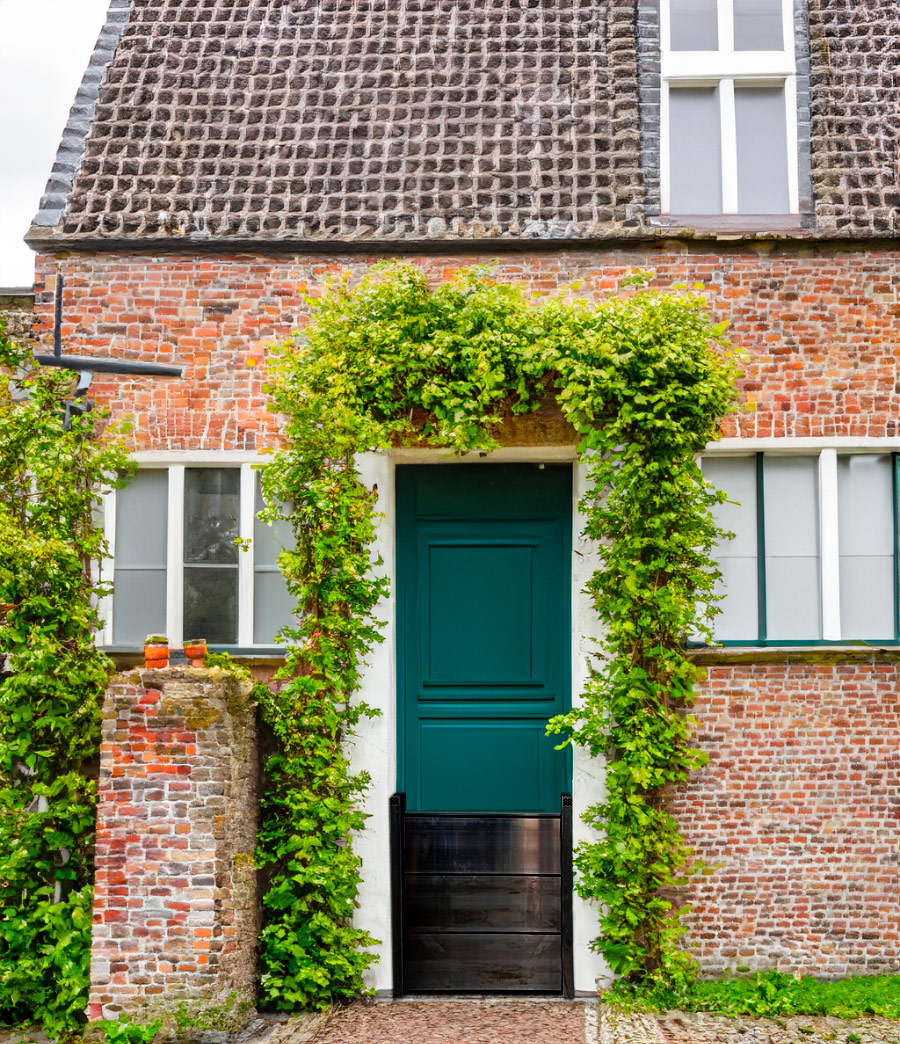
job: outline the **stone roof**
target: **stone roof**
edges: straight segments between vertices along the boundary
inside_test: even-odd
[[[795,0],[801,215],[791,219],[723,216],[685,230],[659,208],[660,117],[658,0],[110,0],[110,13],[71,115],[41,208],[27,238],[39,250],[59,244],[210,244],[353,245],[468,241],[573,240],[635,236],[759,234],[835,238],[895,235],[900,224],[900,122],[900,7],[897,0]]]
[[[370,240],[589,236],[610,223],[607,0],[113,0],[113,8],[131,8],[99,93],[81,164],[61,215],[62,183],[44,204],[35,224],[54,227],[63,238]]]

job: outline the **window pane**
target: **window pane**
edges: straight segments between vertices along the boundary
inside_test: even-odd
[[[270,525],[261,520],[258,516],[265,506],[258,478],[257,478],[255,507],[256,515],[254,526],[254,545],[255,551],[254,560],[256,566],[268,565],[275,566],[278,554],[283,547],[294,547],[294,539],[291,523],[285,520],[280,520]]]
[[[275,637],[280,629],[291,620],[294,601],[287,588],[285,580],[280,571],[258,571],[255,576],[254,587],[254,643],[262,645],[272,645],[275,641]]]
[[[232,564],[237,562],[239,550],[234,541],[238,535],[240,470],[236,468],[187,468],[185,472],[184,513],[184,562],[189,563],[205,563]]]
[[[670,212],[678,214],[713,214],[722,212],[721,179],[721,154],[719,100],[718,88],[672,88],[669,93],[670,165]]]
[[[840,583],[841,621],[842,636],[847,639],[882,640],[895,638],[894,512],[893,503],[893,462],[890,455],[869,454],[838,457]]]
[[[690,50],[718,50],[717,5],[716,0],[671,0],[670,6],[671,34],[670,49],[679,51]]]
[[[116,492],[115,567],[152,566],[166,568],[167,544],[168,471],[161,469],[138,471],[127,485]]]
[[[186,566],[184,570],[184,620],[183,631],[185,640],[205,638],[210,644],[237,644],[238,567],[220,567]]]
[[[821,637],[819,541],[818,524],[818,458],[814,456],[800,457],[766,456],[764,468],[765,536],[766,544],[766,604],[768,639],[814,640]]]
[[[257,517],[254,526],[255,575],[254,580],[254,644],[272,645],[280,628],[290,621],[294,603],[293,597],[289,594],[285,580],[276,563],[277,557],[282,548],[295,546],[292,527],[288,521],[281,520],[269,525]],[[257,478],[256,495],[256,516],[265,506],[260,483]]]
[[[784,43],[782,12],[782,0],[734,0],[734,45],[736,51],[759,50],[784,50]]]
[[[168,472],[164,470],[145,470],[137,473],[126,487],[116,492],[116,528],[114,554],[114,585],[113,640],[116,645],[140,646],[149,634],[166,634],[166,595]]]
[[[893,555],[894,546],[892,458],[888,453],[838,456],[839,538],[839,551],[841,555]]]
[[[755,640],[758,636],[757,506],[755,457],[706,457],[703,461],[704,477],[725,492],[733,503],[725,503],[714,508],[714,516],[719,526],[734,533],[734,538],[718,545],[712,552],[722,574],[719,591],[727,596],[719,605],[721,611],[715,620],[714,629],[717,640]]]
[[[841,630],[843,639],[872,641],[892,640],[896,637],[894,577],[893,557],[881,556],[842,556],[840,560],[840,586]]]
[[[820,605],[820,579],[818,558],[767,558],[767,633],[770,640],[816,640],[822,637]]]
[[[718,562],[722,577],[716,591],[727,596],[719,605],[722,611],[716,618],[714,624],[714,636],[719,641],[755,641],[758,637],[758,577],[757,556],[748,557],[720,557]]]
[[[113,642],[117,645],[137,647],[142,645],[147,635],[166,635],[166,569],[132,569],[120,570],[116,569],[114,579]]]
[[[787,141],[785,99],[784,88],[735,87],[735,105],[738,169],[738,206],[741,214],[783,214],[789,212]]]
[[[703,476],[719,489],[723,490],[734,503],[727,503],[716,506],[712,512],[718,525],[735,533],[735,538],[722,544],[721,554],[732,556],[757,556],[757,520],[756,457],[705,457],[703,461]]]

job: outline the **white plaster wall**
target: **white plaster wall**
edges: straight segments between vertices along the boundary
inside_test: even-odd
[[[355,843],[356,851],[362,859],[362,877],[356,923],[380,942],[374,950],[378,958],[366,974],[366,986],[380,992],[391,991],[393,983],[391,942],[392,936],[390,858],[389,800],[396,790],[397,738],[395,648],[395,526],[394,463],[388,456],[368,453],[359,456],[359,469],[362,480],[369,488],[378,486],[378,510],[385,515],[378,523],[373,558],[383,557],[381,569],[391,580],[390,596],[379,606],[379,617],[385,621],[384,640],[370,654],[359,697],[382,712],[379,718],[361,720],[357,734],[351,741],[351,763],[355,771],[367,771],[372,779],[365,797],[364,810],[370,817]]]
[[[363,675],[360,698],[382,711],[380,718],[360,721],[358,734],[351,742],[351,761],[355,771],[368,771],[372,780],[363,805],[370,818],[355,847],[363,862],[360,906],[354,922],[381,941],[374,951],[379,958],[366,975],[366,985],[384,994],[392,989],[389,797],[395,792],[397,775],[395,548],[395,468],[398,463],[429,463],[452,466],[453,462],[497,463],[505,461],[574,462],[572,604],[572,668],[573,700],[576,704],[588,673],[588,658],[594,647],[589,639],[598,635],[598,623],[583,588],[596,563],[590,544],[582,538],[583,523],[576,506],[586,486],[586,469],[575,461],[574,450],[558,448],[501,449],[485,457],[477,454],[455,459],[440,451],[399,450],[389,455],[361,454],[359,460],[360,477],[370,488],[377,483],[379,519],[374,554],[383,558],[382,570],[391,580],[391,596],[380,606],[380,617],[385,620],[384,641],[373,651]],[[574,972],[576,992],[594,992],[598,980],[610,980],[604,962],[589,946],[598,933],[598,911],[576,895],[573,899]],[[576,747],[574,751],[573,799],[574,843],[590,839],[592,833],[581,821],[582,810],[604,799],[605,764]]]
[[[573,541],[572,592],[572,687],[573,705],[577,707],[588,677],[590,660],[598,648],[593,640],[601,637],[602,629],[584,586],[598,565],[594,544],[583,537],[584,520],[578,510],[578,502],[587,490],[588,478],[586,465],[576,463],[574,469]],[[607,984],[612,980],[604,960],[589,945],[599,935],[599,912],[596,905],[573,894],[573,936],[574,982],[576,992],[595,992],[598,983]],[[576,745],[573,749],[573,845],[596,839],[596,832],[587,827],[582,820],[582,814],[589,807],[605,799],[606,792],[605,780],[606,760],[601,758],[594,758],[583,748]]]

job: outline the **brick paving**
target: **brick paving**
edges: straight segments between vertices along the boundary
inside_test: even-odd
[[[597,1038],[592,1006],[579,1002],[502,1001],[492,1000],[461,1000],[453,1001],[374,1003],[357,1003],[336,1012],[314,1039],[314,1044],[595,1044]]]

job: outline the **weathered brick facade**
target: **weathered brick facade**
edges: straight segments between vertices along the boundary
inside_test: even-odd
[[[672,807],[687,841],[715,872],[693,878],[687,892],[693,909],[688,919],[694,951],[707,974],[772,968],[804,974],[846,975],[896,973],[900,953],[898,835],[900,824],[900,665],[875,656],[845,663],[768,662],[712,666],[696,706],[699,745],[709,753],[710,761],[672,800]]]
[[[900,248],[879,250],[771,247],[722,250],[673,243],[671,250],[587,250],[500,256],[495,277],[520,282],[538,292],[551,292],[577,280],[582,294],[596,297],[615,292],[619,279],[635,268],[655,270],[657,287],[702,282],[714,315],[731,323],[729,334],[735,346],[746,353],[742,385],[748,409],[725,421],[724,434],[747,436],[889,436],[898,434],[900,403],[896,352],[900,339]],[[95,378],[92,394],[109,399],[116,415],[133,416],[135,449],[257,449],[274,443],[278,421],[266,412],[261,365],[267,345],[303,324],[309,311],[303,295],[321,292],[327,279],[346,268],[361,276],[371,261],[346,257],[187,256],[159,259],[108,253],[76,255],[60,261],[47,256],[38,260],[39,316],[46,332],[52,320],[52,280],[59,269],[67,280],[66,344],[76,353],[104,348],[122,357],[184,363],[184,382]],[[491,260],[490,256],[443,255],[418,259],[436,280],[461,265]]]
[[[255,959],[258,918],[253,860],[257,815],[257,775],[255,717],[249,698],[251,683],[238,680],[218,669],[171,668],[118,675],[110,684],[104,706],[99,789],[90,1017],[114,1018],[120,1013],[173,1013],[179,1003],[207,1006],[222,1005],[233,991],[239,1001],[255,996]]]
[[[882,663],[816,664],[767,662],[714,667],[697,709],[712,762],[675,800],[676,812],[689,841],[706,861],[722,868],[692,884],[692,937],[705,972],[776,966],[831,975],[890,970],[900,956],[896,918],[900,896],[896,849],[899,819],[897,666]],[[896,365],[900,331],[900,251],[792,249],[712,251],[683,245],[674,250],[580,251],[504,256],[497,263],[497,275],[545,293],[577,280],[591,297],[613,292],[620,277],[635,267],[655,269],[657,286],[702,281],[715,315],[731,321],[730,338],[747,354],[743,387],[746,409],[725,421],[726,435],[757,436],[896,436],[900,395]],[[320,292],[329,276],[348,266],[360,276],[371,262],[349,258],[183,257],[154,260],[117,254],[95,254],[40,261],[48,286],[58,264],[69,286],[67,345],[80,352],[108,345],[119,356],[186,362],[185,382],[95,381],[118,417],[132,416],[136,449],[259,449],[277,442],[277,419],[265,411],[260,364],[268,344],[306,321],[304,294]],[[435,279],[482,258],[443,255],[418,259]],[[38,298],[45,326],[51,313],[47,289]]]
[[[439,281],[457,267],[496,259],[495,276],[547,294],[576,281],[583,296],[602,298],[634,269],[653,269],[656,287],[701,283],[715,317],[729,321],[731,342],[743,352],[742,409],[723,423],[723,435],[755,439],[900,437],[900,223],[900,8],[894,0],[795,0],[795,28],[799,213],[682,229],[660,212],[660,54],[658,0],[422,0],[302,3],[273,0],[116,0],[73,113],[44,202],[29,237],[37,251],[37,318],[49,338],[55,276],[66,275],[66,350],[184,365],[184,381],[95,377],[90,394],[131,422],[134,450],[262,450],[278,443],[278,418],[266,412],[263,363],[267,347],[307,321],[307,300],[343,269],[359,277],[388,252],[403,253]],[[718,872],[692,882],[692,937],[705,972],[776,966],[830,975],[893,970],[898,958],[898,669],[888,653],[812,656],[789,651],[717,655],[697,708],[712,763],[671,800],[688,839]],[[122,678],[108,701],[100,818],[94,1010],[117,1011],[160,996],[212,998],[233,978],[231,946],[252,931],[229,921],[236,896],[228,860],[252,847],[252,837],[207,830],[205,815],[235,783],[225,715],[207,727],[159,714],[176,681]],[[171,871],[177,886],[151,877],[177,851],[196,852],[197,907],[173,906],[164,889],[189,886],[189,872]],[[173,854],[160,864],[163,835]]]

